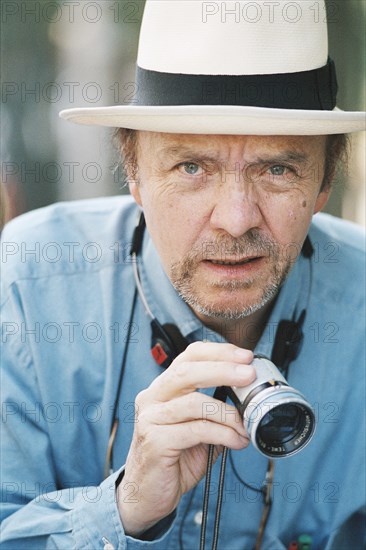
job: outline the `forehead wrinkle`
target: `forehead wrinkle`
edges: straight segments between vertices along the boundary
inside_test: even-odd
[[[217,160],[217,155],[211,150],[207,151],[207,150],[204,151],[200,150],[200,147],[195,148],[183,146],[179,145],[180,146],[176,146],[164,147],[158,149],[158,155],[163,155],[166,157],[173,159],[188,158],[193,160],[198,158],[210,161],[214,161]]]

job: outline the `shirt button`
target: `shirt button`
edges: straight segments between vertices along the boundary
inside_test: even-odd
[[[197,525],[201,525],[202,523],[202,515],[203,515],[202,511],[198,511],[194,516],[194,523]]]
[[[108,544],[107,542],[104,546],[104,550],[115,550],[115,548],[112,544],[108,542]]]

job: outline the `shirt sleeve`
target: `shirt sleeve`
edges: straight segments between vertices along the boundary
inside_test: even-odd
[[[116,481],[121,472],[117,471],[98,486],[61,486],[53,457],[53,450],[48,431],[47,421],[42,412],[42,403],[44,398],[30,350],[26,342],[22,341],[20,326],[24,319],[21,300],[14,284],[2,306],[2,375],[2,412],[1,467],[2,478],[1,513],[2,526],[1,547],[7,550],[73,549],[131,549],[168,547],[170,524],[157,532],[153,541],[138,540],[125,536],[116,502]],[[65,449],[65,461],[68,454],[73,449]]]

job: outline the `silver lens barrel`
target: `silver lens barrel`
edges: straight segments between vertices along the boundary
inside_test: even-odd
[[[234,401],[243,418],[244,425],[253,445],[263,454],[268,457],[279,458],[289,456],[298,452],[311,440],[315,429],[315,418],[312,408],[299,391],[289,386],[287,382],[275,365],[266,358],[256,357],[252,364],[256,371],[257,377],[253,383],[245,387],[232,387],[235,397]]]

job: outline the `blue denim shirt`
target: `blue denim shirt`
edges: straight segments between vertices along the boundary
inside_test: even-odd
[[[119,427],[113,455],[113,474],[102,480],[117,384],[126,342],[135,285],[128,251],[138,211],[131,198],[116,197],[54,205],[25,215],[8,224],[3,234],[2,339],[2,494],[2,547],[8,549],[102,549],[108,542],[117,549],[198,549],[203,482],[182,498],[174,517],[144,541],[125,536],[116,505],[115,484],[128,453],[135,420],[134,399],[161,371],[150,354],[151,333],[149,320],[138,298],[131,326],[126,367],[119,404]],[[300,256],[282,289],[255,351],[270,357],[276,328],[281,319],[289,319],[306,303],[303,350],[290,367],[288,381],[308,398],[317,416],[317,430],[311,443],[299,454],[275,461],[272,507],[262,546],[263,550],[283,550],[303,533],[313,536],[313,549],[335,550],[364,547],[365,481],[365,330],[363,233],[354,225],[319,213],[314,219],[309,233],[315,252],[310,260]],[[230,550],[253,549],[263,509],[262,488],[268,461],[250,445],[245,451],[233,451],[227,466],[219,543],[219,548]],[[151,309],[161,323],[174,322],[189,341],[204,340],[222,341],[222,337],[201,323],[176,293],[163,270],[147,232],[139,262],[143,287]],[[218,486],[219,460],[213,470],[210,502],[208,544],[209,548]],[[132,487],[130,498],[137,498]]]

